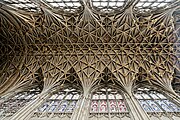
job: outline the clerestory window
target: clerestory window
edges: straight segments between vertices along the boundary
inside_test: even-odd
[[[2,119],[6,117],[10,117],[14,114],[24,106],[30,101],[34,100],[41,91],[38,89],[32,89],[29,91],[25,91],[18,93],[15,95],[9,98],[1,103],[0,104],[0,120],[2,117]]]
[[[117,89],[105,88],[101,88],[103,89],[99,89],[99,90],[92,93],[91,103],[90,108],[90,113],[119,113],[128,112],[128,110],[124,99],[120,91],[116,90]]]
[[[38,113],[42,113],[40,114],[47,113],[72,113],[75,108],[76,108],[78,100],[79,100],[81,93],[76,89],[72,88],[69,88],[65,89],[55,92],[47,99],[45,103],[44,103],[36,110],[35,114]]]
[[[180,106],[174,102],[173,102],[166,97],[166,96],[159,92],[155,90],[151,90],[147,88],[138,88],[135,94],[135,96],[138,100],[141,106],[148,114],[152,116],[152,115],[157,117],[158,115],[159,119],[165,119],[161,117],[163,116],[161,115],[167,116],[169,119],[169,117],[173,118],[172,117],[177,115],[178,116],[180,112]],[[170,114],[173,113],[173,115]]]

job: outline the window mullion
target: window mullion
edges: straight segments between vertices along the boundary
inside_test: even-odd
[[[108,111],[109,120],[111,117],[110,112],[110,108],[108,95],[107,86],[106,89],[106,99]]]

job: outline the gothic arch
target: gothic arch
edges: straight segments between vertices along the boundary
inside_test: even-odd
[[[176,120],[179,115],[179,113],[177,112],[177,114],[173,114],[173,110],[174,111],[179,111],[180,109],[180,104],[172,99],[171,98],[165,91],[159,89],[161,88],[157,87],[156,87],[144,85],[145,86],[140,87],[135,90],[134,89],[134,94],[136,98],[141,106],[147,113],[150,117],[152,119],[161,119],[159,120],[168,119],[174,119]]]
[[[74,110],[78,108],[75,107],[79,106],[80,102],[82,101],[78,100],[82,97],[83,93],[83,89],[79,78],[77,74],[73,68],[67,71],[67,72],[56,85],[57,86],[52,87],[50,92],[49,90],[49,96],[46,101],[42,104],[35,110],[33,116],[32,114],[31,119],[38,119],[44,117],[52,118],[54,117],[63,118],[65,117],[70,118],[72,115]],[[71,111],[70,109],[71,107]]]

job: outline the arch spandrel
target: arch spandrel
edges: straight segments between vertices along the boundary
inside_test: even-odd
[[[89,53],[84,53],[84,55],[80,56],[78,56],[77,60],[78,60],[77,64],[74,64],[74,68],[80,78],[80,80],[82,83],[83,89],[88,93],[90,88],[92,87],[96,79],[103,70],[104,66],[105,67],[103,63],[98,59],[98,57],[90,55],[87,54]]]
[[[127,87],[127,92],[130,92],[131,95],[131,90],[130,90],[133,84],[137,73],[139,68],[138,64],[134,60],[134,58],[128,59],[129,56],[127,55],[116,55],[110,58],[114,58],[109,61],[111,61],[109,65],[108,63],[108,66],[107,66],[115,77],[116,77],[118,82],[120,83],[121,87],[123,87],[123,89],[126,89]]]

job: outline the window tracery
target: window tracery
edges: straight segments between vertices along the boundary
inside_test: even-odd
[[[25,91],[18,93],[15,95],[11,97],[4,101],[5,102],[0,103],[0,119],[6,117],[10,117],[14,114],[21,108],[24,106],[30,101],[34,100],[40,92],[40,89],[36,88],[37,89],[32,89],[29,91]]]
[[[125,116],[127,117],[124,119],[129,119],[130,117],[129,113],[129,109],[127,105],[124,97],[122,93],[123,93],[121,89],[116,86],[118,86],[116,82],[117,82],[115,76],[110,72],[111,71],[107,68],[106,67],[102,74],[101,73],[98,79],[99,83],[93,87],[93,89],[91,93],[91,99],[89,107],[90,107],[89,110],[90,115],[89,118],[92,119],[95,117],[100,118],[98,117],[112,118],[117,117],[117,118],[121,117],[121,119]]]
[[[170,117],[170,114],[173,113],[173,114],[176,113],[176,115],[180,115],[180,106],[177,105],[179,104],[176,104],[169,100],[167,97],[156,90],[151,90],[147,88],[141,89],[143,88],[138,88],[135,94],[135,96],[138,100],[142,108],[150,115],[155,115],[157,116],[162,113],[166,113],[163,115]]]
[[[74,12],[78,10],[81,6],[81,4],[79,0],[45,0],[49,5],[53,7],[53,8],[60,9],[64,10],[68,12]]]
[[[66,88],[68,89],[62,89],[53,93],[52,94],[46,101],[46,102],[41,105],[35,112],[34,115],[38,115],[37,114],[41,116],[51,114],[72,114],[73,110],[76,108],[77,104],[78,101],[81,95],[81,92],[77,89],[70,87]]]
[[[177,1],[175,0],[140,0],[136,5],[136,9],[137,7],[140,11],[144,11],[155,10],[158,8],[167,7],[169,5],[174,3],[175,2]]]
[[[34,11],[32,12],[39,10],[38,6],[33,2],[30,0],[2,0],[3,3],[7,4],[16,8],[29,11]]]
[[[119,109],[117,109],[118,105],[114,103],[117,102],[114,99],[118,98],[114,95],[105,96],[107,95],[105,94],[104,94],[100,97],[100,93],[96,96],[99,101],[99,97],[102,98],[102,102],[101,103],[97,102],[92,103],[95,104],[94,110],[96,111],[100,111],[99,106],[103,106],[102,107],[101,111],[103,111],[103,113],[109,113],[109,111],[113,113]],[[144,107],[145,107],[147,111],[158,111],[160,112],[164,110],[166,111],[170,110],[165,105],[159,106],[155,103],[158,103],[158,101],[151,101],[151,97],[150,97],[146,95],[144,97],[140,96],[142,97],[142,102],[144,102]],[[49,104],[53,104],[47,111],[54,111],[55,108],[56,110],[57,105],[61,104],[56,101],[55,101],[52,103],[50,101],[50,103],[44,106],[43,111],[45,111]],[[75,96],[70,95],[66,98],[65,96],[67,95],[63,94],[62,96],[55,96],[51,99],[60,99],[67,100],[74,97]],[[102,33],[103,33],[103,29],[102,31],[100,27],[100,31],[99,29],[95,34],[92,34],[96,36],[95,37],[94,39],[93,37],[92,40],[99,39],[101,35],[96,35]],[[87,41],[88,39],[89,38],[89,40],[91,39],[90,37],[87,38],[85,38],[84,31],[86,30],[82,30],[83,32],[78,32],[80,35],[81,33],[83,34],[81,38],[82,38],[82,41]],[[61,111],[62,109],[62,111],[67,108],[64,108],[70,103],[64,102],[63,102]],[[108,64],[108,60],[115,61],[116,61],[115,58],[120,58],[118,57],[112,58],[103,61],[102,63],[105,64],[107,64],[103,62],[106,61],[107,61]],[[141,43],[145,44],[144,47],[142,44],[142,47],[146,48],[146,44],[146,40],[142,40],[144,41]],[[95,24],[93,25],[99,28],[99,26],[95,21],[92,25]],[[116,32],[123,31],[127,31],[123,28],[121,28]],[[48,57],[43,57],[43,59],[51,60],[54,61]],[[147,53],[148,55],[148,52],[144,50],[146,52],[141,53],[140,51],[141,56],[142,55]],[[116,47],[112,46],[110,46],[110,50],[112,47],[112,51]],[[143,29],[147,27],[146,26],[146,24],[142,23],[142,26],[145,26]],[[91,25],[90,22],[89,22],[87,26],[88,27],[89,27],[89,31],[91,27],[88,26],[89,25]],[[80,54],[83,54],[85,56],[87,55],[84,51]],[[109,102],[103,99],[107,99],[108,96],[108,100],[109,99],[113,101],[109,101]],[[101,21],[100,24],[102,23],[102,29],[103,27],[104,26],[109,26],[107,25],[103,25],[103,24]],[[121,65],[121,61],[120,59],[117,63]],[[51,24],[50,20],[47,19],[47,23],[49,23]],[[67,37],[66,34],[64,38],[63,36],[63,42],[64,44],[64,39]],[[151,22],[147,23],[150,24],[149,27],[154,27],[152,26],[151,26]],[[86,27],[79,25],[82,27],[79,27],[80,29]],[[83,60],[81,61],[78,57],[78,62],[82,62]],[[112,109],[109,110],[109,106],[112,106]],[[55,30],[53,31],[55,31],[59,34],[61,35],[61,33],[60,33]],[[35,26],[35,28],[38,27],[37,32],[39,28],[39,26]],[[46,31],[51,31],[49,27],[46,27],[50,30],[48,30]],[[98,51],[100,51],[100,49],[102,48],[98,47]],[[124,40],[126,41],[127,40],[128,42],[128,39],[125,38]],[[147,101],[143,101],[143,99],[147,99]],[[106,43],[103,43],[104,46],[106,46]],[[91,65],[87,62],[84,62],[89,65]],[[68,28],[69,28],[69,25],[65,26]],[[150,105],[154,106],[154,108],[150,108],[152,107]],[[130,23],[128,21],[124,23]],[[161,33],[158,31],[157,29],[157,33]],[[108,52],[109,55],[112,52]],[[116,66],[116,64],[113,64],[113,66]],[[112,35],[112,39],[114,36],[115,35]],[[67,23],[67,20],[66,22],[62,21],[65,23]],[[67,50],[68,51],[67,54],[69,54],[69,51]],[[76,17],[72,17],[73,19]],[[70,38],[68,35],[68,39]],[[54,40],[52,37],[52,41]],[[38,49],[41,47],[37,47]],[[91,55],[95,55],[97,54],[93,54]],[[163,103],[165,102],[159,101]],[[46,29],[45,26],[43,27]],[[133,48],[132,46],[130,49]],[[114,22],[114,20],[111,21]],[[153,21],[152,24],[154,24]],[[131,29],[131,28],[132,27],[128,28]],[[154,31],[154,29],[151,30]],[[38,34],[40,32],[36,33]],[[48,33],[51,34],[51,33],[52,32]],[[143,33],[146,34],[146,32]],[[169,52],[166,53],[169,54]],[[112,26],[111,24],[110,27]],[[156,27],[158,28],[157,25]],[[157,41],[159,40],[158,38]],[[102,43],[97,43],[100,44]],[[69,45],[64,45],[67,46]],[[122,48],[124,49],[123,46]],[[104,54],[103,51],[102,53]],[[114,52],[117,53],[119,52]],[[160,63],[159,65],[161,66]],[[157,18],[156,20],[158,20]],[[125,22],[121,22],[123,23]],[[141,26],[140,24],[139,26]],[[164,30],[166,30],[165,28]],[[130,32],[132,32],[131,30]],[[43,37],[42,39],[44,39]],[[165,39],[164,41],[166,41]],[[134,44],[133,42],[132,44]],[[154,58],[153,56],[152,58]],[[67,61],[69,61],[68,59]],[[74,61],[76,61],[75,59]],[[55,66],[54,68],[56,68]],[[168,68],[167,66],[166,68]],[[149,105],[148,103],[149,101]],[[159,104],[161,104],[160,102]],[[170,106],[172,106],[171,104]],[[171,27],[170,28],[171,30]],[[134,35],[134,32],[133,33]],[[46,34],[45,35],[46,37]],[[161,47],[161,44],[160,45]],[[128,48],[129,50],[129,47]],[[139,55],[139,52],[138,53]],[[99,58],[100,60],[100,57]],[[101,60],[100,61],[101,63]],[[147,63],[148,65],[148,62]],[[106,92],[106,89],[105,90]]]
[[[76,11],[82,6],[79,0],[44,0],[44,2],[41,2],[47,4],[49,6],[50,6],[55,9],[63,10],[67,12],[74,12]],[[10,6],[14,7],[18,9],[25,10],[33,12],[40,10],[39,5],[38,7],[39,2],[28,0],[2,0],[2,2]]]
[[[78,76],[73,68],[71,68],[62,78],[61,82],[64,81],[63,84],[56,86],[54,91],[51,92],[49,98],[42,104],[36,109],[32,117],[40,117],[44,116],[49,117],[50,115],[54,115],[60,117],[66,116],[67,115],[68,117],[71,116],[71,115],[77,106],[78,101],[81,97],[82,93],[82,87],[80,83],[79,77]]]
[[[83,5],[80,0],[44,0],[42,3],[47,5],[56,10],[61,10],[67,12],[73,13],[81,9]],[[92,4],[95,9],[99,11],[107,13],[112,12],[119,11],[119,9],[121,9],[126,5],[128,1],[126,0],[92,0],[90,4]],[[139,0],[139,1],[135,6],[137,10],[143,11],[156,10],[154,9],[165,7],[176,2],[176,0]],[[2,0],[2,2],[6,4],[14,7],[18,9],[30,11],[36,11],[40,10],[38,6],[40,3],[33,1],[33,2],[30,0]]]
[[[92,0],[92,3],[95,8],[100,11],[105,12],[110,12],[120,9],[118,8],[122,8],[122,7],[126,2],[126,0]]]
[[[93,93],[92,96],[90,108],[90,113],[115,113],[128,112],[127,107],[125,103],[124,99],[120,93],[120,91],[113,89],[108,89],[106,88],[104,89],[105,88],[101,89]]]

